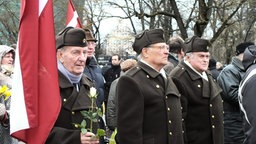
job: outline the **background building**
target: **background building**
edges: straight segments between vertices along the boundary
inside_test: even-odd
[[[127,21],[128,20],[119,20],[119,22],[116,28],[108,34],[106,36],[104,41],[102,45],[103,53],[104,54],[108,56],[110,56],[114,54],[118,54],[125,58],[125,57],[134,56],[137,54],[133,51],[132,46],[134,40],[134,36],[132,33],[132,32],[128,26]]]

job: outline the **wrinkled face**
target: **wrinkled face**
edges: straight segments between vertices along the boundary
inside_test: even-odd
[[[168,62],[169,49],[168,45],[165,44],[167,43],[155,43],[157,44],[152,44],[146,48],[143,48],[142,50],[143,60],[144,60],[152,66],[157,70],[160,71]]]
[[[112,65],[119,65],[121,61],[121,59],[120,61],[117,55],[114,56],[113,55],[111,59],[112,61]]]
[[[93,41],[87,41],[88,47],[87,45],[88,48],[87,53],[89,58],[93,57],[95,51],[96,43]]]
[[[189,55],[186,55],[187,60],[192,66],[192,67],[200,73],[201,73],[207,70],[208,68],[210,56],[210,53],[208,52],[194,52]]]
[[[65,68],[71,73],[75,75],[80,75],[84,70],[87,57],[87,47],[70,46],[66,46],[58,50],[57,55],[58,58]]]
[[[14,63],[14,56],[12,52],[8,52],[10,53],[6,53],[2,58],[1,65],[13,65]]]

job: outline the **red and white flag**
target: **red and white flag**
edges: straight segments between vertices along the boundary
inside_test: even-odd
[[[76,10],[75,10],[74,6],[72,2],[72,0],[69,0],[68,5],[67,15],[66,24],[67,28],[69,26],[80,28],[82,28],[82,26]]]
[[[18,45],[16,53],[14,73],[13,79],[10,116],[11,135],[18,139],[30,144],[44,144],[59,114],[61,104],[60,101],[60,96],[58,82],[57,64],[56,55],[53,12],[52,0],[21,0],[21,6],[20,23],[18,41]]]

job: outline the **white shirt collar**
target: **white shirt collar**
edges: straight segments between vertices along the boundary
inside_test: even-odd
[[[162,68],[159,73],[166,79],[167,78],[165,70]],[[141,59],[140,61],[144,63],[150,67],[158,72],[157,70],[145,61]]]
[[[202,72],[202,74],[198,72],[198,71],[194,69],[192,65],[186,60],[184,58],[184,63],[190,67],[190,68],[204,79],[207,81],[208,81],[208,78],[205,72]]]

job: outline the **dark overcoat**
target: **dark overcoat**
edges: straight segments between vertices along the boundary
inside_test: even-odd
[[[117,85],[118,107],[117,129],[118,137],[120,144],[183,144],[182,131],[182,122],[180,98],[180,94],[177,89],[173,83],[170,78],[163,79],[162,75],[158,72],[149,66],[142,62],[138,62],[138,66],[131,69],[124,75],[120,77]]]
[[[244,67],[241,60],[237,57],[233,57],[231,63],[224,68],[221,72],[217,79],[217,82],[222,89],[221,95],[224,102],[223,101],[224,117],[224,142],[227,143],[231,143],[238,144],[243,143],[243,142],[245,138],[244,129],[243,130],[244,126],[243,114],[240,109],[239,105],[238,96],[238,91],[239,85],[244,75],[245,71]]]
[[[170,75],[177,87],[181,93],[182,114],[183,118],[184,134],[184,142],[188,144],[224,144],[223,111],[223,107],[222,100],[220,95],[221,89],[217,84],[209,71],[205,71],[208,78],[208,82],[204,79],[197,73],[193,70],[186,64],[182,61],[178,66],[174,68]]]
[[[95,87],[97,90],[98,94],[96,103],[98,107],[101,107],[103,103],[104,99],[104,85],[105,81],[103,76],[102,74],[102,70],[98,64],[95,58],[95,57],[90,58],[92,59],[87,58],[85,70],[84,68],[84,74],[94,83]]]
[[[80,112],[82,110],[87,110],[92,107],[91,106],[91,100],[88,95],[92,84],[84,74],[80,82],[80,89],[78,93],[77,91],[73,84],[71,84],[67,78],[60,72],[58,73],[59,77],[60,93],[62,104],[60,112],[58,117],[47,139],[46,144],[81,144],[80,135],[81,131],[82,130],[74,125],[75,123],[79,124],[82,122],[83,118]],[[97,129],[97,124],[94,124],[94,128]],[[87,127],[89,127],[89,121],[87,121]]]

